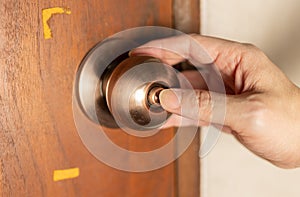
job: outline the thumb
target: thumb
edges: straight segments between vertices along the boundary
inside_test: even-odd
[[[233,96],[226,96],[225,94],[221,94],[204,90],[180,89],[166,89],[161,92],[159,96],[161,105],[166,111],[186,117],[191,119],[198,120],[201,122],[211,123],[223,125],[224,124],[230,127],[233,126],[234,122],[239,121],[239,113],[234,111],[242,108],[237,107],[238,103]]]

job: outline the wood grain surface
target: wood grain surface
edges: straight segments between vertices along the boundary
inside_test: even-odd
[[[77,133],[72,116],[72,90],[75,73],[81,61],[85,55],[96,43],[113,34],[132,27],[148,25],[157,25],[171,27],[173,23],[173,5],[171,0],[91,0],[87,1],[79,0],[74,1],[66,0],[39,1],[1,0],[0,5],[0,196],[128,196],[179,196],[176,178],[178,169],[175,162],[161,169],[145,173],[129,173],[114,169],[100,162],[89,153],[81,141]],[[49,21],[53,38],[45,41],[43,34],[42,13],[43,9],[57,6],[71,9],[71,15],[54,15]],[[81,170],[78,178],[53,182],[53,170],[73,168],[77,167]],[[147,149],[146,144],[129,136],[123,136],[116,133],[111,135],[126,147],[141,148]],[[164,142],[173,136],[173,130],[169,129],[159,134],[148,146],[153,146]],[[198,181],[197,177],[192,179]]]

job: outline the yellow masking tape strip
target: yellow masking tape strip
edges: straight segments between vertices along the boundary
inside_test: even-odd
[[[45,39],[49,39],[53,37],[52,36],[51,30],[49,26],[48,21],[52,16],[54,14],[71,14],[71,11],[68,9],[59,7],[55,7],[53,8],[43,9],[42,12],[43,27],[44,31],[44,37]]]
[[[79,168],[70,168],[72,169],[59,170],[55,170],[53,175],[53,179],[54,181],[58,181],[68,179],[75,178],[79,176]]]

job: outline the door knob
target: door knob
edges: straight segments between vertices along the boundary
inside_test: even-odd
[[[159,94],[163,89],[172,88],[178,88],[180,85],[176,71],[156,58],[145,56],[137,56],[129,57],[127,52],[122,54],[106,65],[99,65],[96,61],[92,61],[96,52],[98,47],[104,47],[99,44],[86,58],[82,63],[78,71],[78,81],[77,79],[78,96],[82,109],[88,117],[92,120],[96,118],[98,122],[102,125],[113,128],[118,127],[142,131],[155,129],[162,126],[168,118],[171,115],[161,107],[159,100]],[[92,114],[88,107],[93,106],[96,108],[96,114]],[[90,81],[96,75],[99,80]],[[91,98],[94,92],[94,99]],[[103,54],[98,54],[101,58]]]
[[[110,71],[105,73],[109,76],[104,76],[101,82],[102,86],[101,88],[110,112],[121,127],[128,127],[136,130],[153,129],[162,125],[164,121],[171,115],[161,107],[159,101],[159,94],[163,89],[170,88],[179,88],[179,82],[173,69],[167,69],[167,65],[164,64],[157,59],[152,57],[140,56],[136,56],[134,57],[128,57]]]

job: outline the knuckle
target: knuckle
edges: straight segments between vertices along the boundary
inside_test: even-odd
[[[205,109],[210,107],[211,95],[210,96],[209,92],[205,91],[197,91],[198,104],[200,109]]]
[[[207,91],[197,91],[196,94],[199,110],[200,117],[203,117],[200,119],[209,119],[210,116],[212,111],[212,107],[211,96],[209,92]]]
[[[264,52],[259,48],[255,45],[251,43],[244,43],[243,45],[245,49],[246,52],[250,52],[249,51],[253,54],[253,53],[258,56],[264,56]]]

